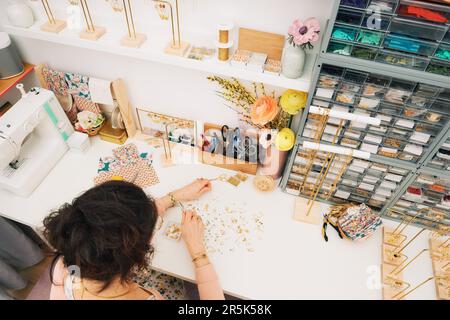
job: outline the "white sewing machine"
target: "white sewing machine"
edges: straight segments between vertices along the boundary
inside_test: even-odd
[[[21,84],[16,87],[21,91],[22,97],[13,107],[0,118],[0,187],[20,196],[26,197],[30,195],[67,151],[68,147],[66,141],[74,130],[53,92],[40,88],[33,88],[27,94]]]

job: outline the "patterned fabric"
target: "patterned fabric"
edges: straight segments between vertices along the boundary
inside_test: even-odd
[[[113,151],[114,156],[116,157],[120,164],[124,165],[135,164],[137,163],[140,157],[137,148],[135,144],[128,144],[123,146],[122,146],[115,149]]]
[[[76,106],[75,101],[69,111],[64,110],[69,119],[73,126],[78,121],[77,118],[78,110]]]
[[[156,271],[151,269],[148,264],[146,267],[140,270],[134,272],[132,280],[145,289],[152,289],[156,290],[167,300],[186,300],[185,291],[183,281],[177,278]]]
[[[118,176],[122,178],[123,180],[131,182],[142,188],[145,188],[159,183],[158,177],[152,165],[152,157],[147,153],[139,154],[137,148],[134,144],[128,144],[113,150],[114,156],[102,157],[99,162],[98,170],[98,174],[94,179],[94,183],[97,185],[113,179],[113,177]]]
[[[95,103],[90,100],[84,98],[77,95],[73,95],[73,97],[74,103],[78,111],[88,111],[92,112],[96,114],[100,114],[101,112],[99,106]]]
[[[353,240],[357,240],[365,238],[370,236],[382,223],[381,218],[377,215],[372,213],[370,208],[364,204],[359,205],[361,206],[356,206],[348,208],[345,214],[338,219],[338,222],[341,229],[347,237]]]
[[[65,79],[64,74],[65,73],[57,71],[44,67],[42,71],[43,77],[48,89],[59,95],[66,95],[68,91],[68,86]]]
[[[87,76],[82,75],[73,73],[65,73],[64,76],[66,83],[67,81],[68,91],[69,93],[86,99],[91,100],[91,98],[89,88],[89,77]]]

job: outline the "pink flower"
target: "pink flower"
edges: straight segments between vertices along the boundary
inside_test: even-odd
[[[319,37],[318,33],[320,32],[320,25],[319,21],[315,18],[308,18],[304,23],[298,19],[294,21],[288,30],[288,34],[292,37],[294,44],[299,46],[306,44],[310,42],[314,42],[318,41]]]
[[[265,125],[276,117],[279,111],[278,103],[272,98],[268,96],[263,96],[256,100],[255,102],[251,107],[250,117],[253,123],[259,125]]]

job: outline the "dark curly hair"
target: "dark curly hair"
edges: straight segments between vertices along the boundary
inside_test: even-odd
[[[62,257],[65,267],[74,265],[79,267],[82,278],[99,281],[105,284],[101,290],[105,290],[118,275],[123,283],[129,279],[134,268],[142,268],[146,262],[146,255],[154,250],[150,244],[158,216],[155,202],[145,194],[141,188],[131,183],[120,181],[110,181],[89,189],[70,204],[67,203],[44,219],[44,235],[48,242],[56,251],[55,263],[58,257]]]

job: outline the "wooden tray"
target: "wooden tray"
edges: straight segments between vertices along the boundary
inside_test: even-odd
[[[199,159],[202,163],[235,171],[239,171],[256,176],[258,164],[256,163],[251,163],[241,160],[228,157],[221,154],[214,154],[207,152],[201,151]],[[204,125],[204,132],[210,129],[215,129],[220,130],[222,127],[214,124],[206,123]]]

